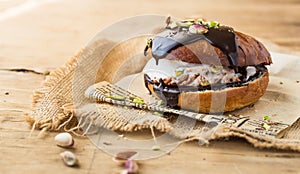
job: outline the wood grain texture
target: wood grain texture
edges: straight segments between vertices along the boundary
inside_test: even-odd
[[[30,110],[32,90],[39,87],[45,76],[34,73],[7,71],[12,68],[23,68],[35,70],[39,72],[53,69],[61,65],[83,46],[98,32],[105,27],[123,18],[140,14],[156,14],[165,15],[170,14],[176,17],[202,16],[210,20],[216,20],[232,26],[238,30],[259,38],[265,39],[279,45],[282,51],[293,53],[300,51],[300,12],[300,0],[269,0],[265,1],[255,0],[244,1],[234,0],[200,1],[194,0],[176,1],[166,0],[168,1],[148,0],[144,1],[130,0],[125,2],[121,1],[90,0],[86,1],[56,1],[46,3],[15,16],[0,20],[0,129],[0,173],[20,173],[24,174],[53,173],[113,173],[122,169],[112,161],[110,156],[99,150],[86,138],[75,137],[75,147],[71,150],[79,156],[80,168],[71,168],[64,166],[60,159],[59,154],[63,149],[56,146],[53,139],[56,133],[48,133],[44,139],[29,138],[30,128],[24,120],[24,114]],[[243,140],[235,139],[231,141],[214,141],[207,147],[199,146],[196,141],[182,145],[169,155],[154,159],[140,162],[140,168],[141,173],[206,173],[263,173],[299,173],[300,154],[286,151],[256,149]],[[0,16],[8,9],[21,5],[26,1],[17,0],[7,3],[6,1],[0,2]],[[39,131],[33,131],[33,138],[37,135]]]

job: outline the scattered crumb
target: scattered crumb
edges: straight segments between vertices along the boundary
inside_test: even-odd
[[[50,75],[50,71],[47,70],[43,72],[43,75],[48,76],[46,75]]]
[[[206,158],[203,158],[203,160],[206,160]]]
[[[299,83],[300,81],[298,80],[297,79],[296,83]]]
[[[162,148],[158,145],[153,145],[152,148],[153,151],[158,151]]]
[[[283,82],[281,81],[278,83],[283,84]]]
[[[108,142],[103,142],[104,145],[112,145],[112,143]]]
[[[5,95],[9,95],[9,92],[5,92]]]

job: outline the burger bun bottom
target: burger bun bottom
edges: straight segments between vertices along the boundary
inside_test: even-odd
[[[214,90],[198,91],[186,92],[182,91],[178,96],[178,102],[177,106],[183,109],[190,110],[197,112],[204,113],[219,113],[236,110],[250,105],[256,102],[259,98],[263,96],[266,91],[268,85],[269,79],[269,75],[267,70],[258,78],[252,81],[248,82],[244,85],[239,87],[231,87],[220,90]],[[146,81],[145,80],[145,85],[150,91],[153,95],[159,98],[154,89],[155,87],[154,85]],[[161,98],[163,100],[167,100],[165,99]]]

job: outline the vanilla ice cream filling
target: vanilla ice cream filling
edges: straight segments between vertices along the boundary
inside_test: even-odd
[[[249,66],[245,67],[245,74],[237,73],[232,69],[220,66],[203,64],[198,64],[188,63],[176,60],[170,60],[164,59],[160,60],[159,64],[157,66],[154,59],[151,59],[146,65],[143,70],[143,73],[147,74],[152,81],[158,83],[161,78],[166,85],[177,86],[206,86],[216,84],[226,84],[243,82],[247,81],[258,73],[258,69],[254,66]]]

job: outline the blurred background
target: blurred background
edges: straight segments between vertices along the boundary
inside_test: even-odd
[[[129,0],[125,1],[119,0],[112,1],[98,0],[0,0],[0,68],[20,67],[33,68],[46,68],[59,66],[78,51],[97,33],[107,26],[121,19],[137,15],[147,14],[170,15],[177,18],[198,17],[202,17],[208,20],[215,20],[234,27],[235,29],[262,39],[268,40],[283,47],[287,47],[294,51],[300,51],[300,12],[300,0],[217,0],[211,1],[189,0],[182,0],[178,1],[170,0]]]

